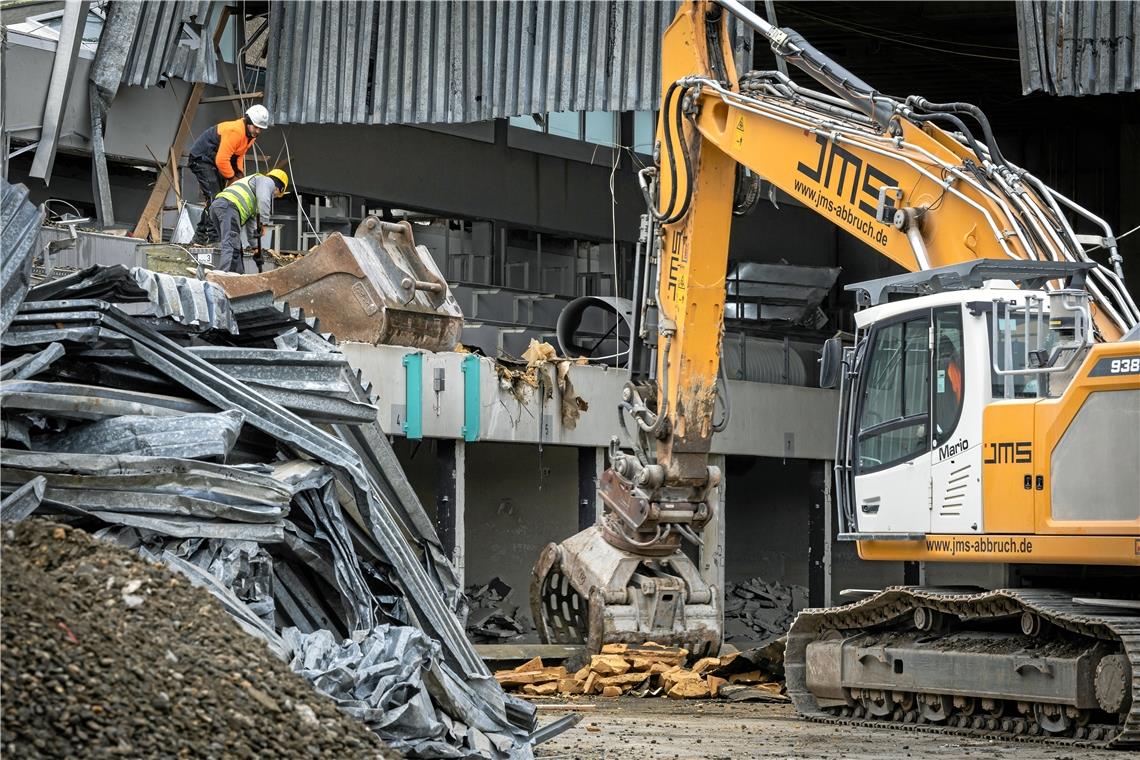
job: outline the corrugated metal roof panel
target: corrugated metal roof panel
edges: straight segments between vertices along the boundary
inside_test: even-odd
[[[1039,90],[1051,95],[1072,96],[1132,92],[1140,90],[1140,3],[1130,1],[1118,2],[1067,2],[1063,0],[1033,0],[1016,3],[1023,91],[1026,95]]]
[[[215,10],[223,4],[214,0],[179,0],[175,2],[164,2],[160,0],[144,0],[133,31],[133,40],[122,75],[123,84],[149,87],[173,77],[192,82],[216,83],[217,79],[217,58],[213,45],[211,23],[217,23]],[[108,18],[109,25],[114,23],[114,16]]]
[[[463,123],[535,113],[570,111],[627,111],[654,109],[660,96],[660,41],[677,8],[677,2],[542,0],[493,0],[437,2],[386,0],[356,3],[317,0],[305,3],[275,2],[270,5],[270,43],[267,55],[266,103],[274,123]]]

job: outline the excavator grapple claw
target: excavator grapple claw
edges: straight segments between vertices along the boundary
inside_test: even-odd
[[[547,544],[533,571],[531,590],[532,612],[541,640],[546,643],[585,644],[588,653],[599,653],[604,644],[615,643],[641,644],[649,642],[685,648],[695,657],[717,654],[722,638],[718,590],[704,582],[692,561],[680,549],[668,555],[651,557],[617,548],[603,538],[603,528],[597,524],[557,544]]]

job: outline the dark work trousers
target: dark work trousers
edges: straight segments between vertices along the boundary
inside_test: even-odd
[[[209,212],[211,219],[219,234],[221,249],[219,271],[244,274],[243,250],[241,244],[239,209],[223,197],[211,204]]]
[[[196,229],[194,240],[199,243],[219,239],[219,232],[212,222],[209,208],[214,198],[224,185],[224,180],[213,163],[191,157],[188,162],[188,167],[195,177],[198,183],[200,191],[203,197],[204,209]]]

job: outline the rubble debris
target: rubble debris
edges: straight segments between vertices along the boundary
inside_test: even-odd
[[[465,591],[468,600],[469,608],[466,624],[467,635],[475,644],[502,643],[520,639],[534,632],[535,628],[527,613],[518,606],[510,604],[513,588],[496,576],[487,583],[468,586]]]
[[[3,448],[0,452],[1,494],[26,505],[29,494],[19,488],[42,477],[42,500],[34,510],[122,545],[175,569],[216,597],[244,630],[263,639],[271,652],[292,659],[285,632],[293,627],[306,636],[323,632],[338,646],[381,627],[418,629],[434,645],[432,658],[442,674],[427,691],[437,724],[463,723],[468,730],[429,736],[401,735],[414,757],[417,741],[449,743],[457,757],[529,757],[537,711],[526,701],[504,694],[466,637],[460,619],[466,610],[455,572],[376,419],[370,391],[314,319],[265,293],[226,300],[233,325],[171,314],[129,314],[106,299],[143,299],[137,272],[111,267],[82,271],[69,283],[29,293],[0,337],[4,366],[59,343],[64,352],[29,376],[0,382]],[[374,710],[395,711],[401,704],[376,702],[380,693],[362,699]],[[204,441],[203,423],[228,432],[221,440]],[[112,430],[133,431],[125,443],[112,440]],[[210,291],[199,282],[180,292]],[[367,421],[348,414],[367,407]],[[152,307],[163,289],[145,295]],[[276,391],[288,391],[295,403],[287,403]],[[27,508],[3,510],[22,517]],[[412,699],[404,689],[391,696]],[[220,300],[213,313],[227,313]]]
[[[549,343],[531,339],[527,350],[523,353],[521,361],[513,361],[502,357],[496,360],[495,368],[499,379],[499,389],[514,396],[520,403],[525,403],[530,393],[539,391],[542,404],[553,398],[553,388],[557,386],[559,391],[560,416],[566,430],[574,430],[581,414],[589,409],[589,402],[577,395],[569,376],[570,365],[584,365],[588,361],[583,357],[576,359],[558,357],[555,348]]]
[[[746,580],[726,583],[724,610],[725,641],[745,642],[750,645],[762,646],[785,635],[798,612],[807,607],[807,588],[796,585],[785,586],[777,582],[767,582],[757,576]]]
[[[35,518],[3,527],[2,635],[3,752],[11,757],[124,756],[397,758],[361,723],[340,711],[255,639],[243,633],[210,595],[192,587],[179,575],[77,529]]]
[[[699,659],[685,667],[690,653],[684,648],[667,647],[651,642],[638,646],[614,643],[604,645],[600,654],[592,655],[589,663],[574,673],[569,673],[565,666],[545,666],[540,658],[535,658],[513,669],[496,671],[495,678],[506,688],[530,696],[552,696],[599,695],[605,697],[628,695],[640,697],[661,696],[676,699],[721,697],[738,700],[788,701],[783,694],[783,639],[756,649]]]

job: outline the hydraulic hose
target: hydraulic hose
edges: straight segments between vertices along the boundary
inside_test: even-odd
[[[662,117],[663,137],[670,174],[670,191],[669,200],[664,211],[658,211],[656,201],[652,198],[645,178],[639,172],[639,186],[646,201],[649,212],[659,224],[674,224],[687,214],[692,198],[692,161],[688,142],[684,139],[683,122],[683,110],[678,101],[688,91],[688,87],[675,82],[667,89],[662,108]],[[685,180],[685,192],[679,208],[676,205],[677,184],[676,156],[674,149],[674,129],[676,133],[676,141],[680,143]],[[672,125],[669,116],[671,106],[673,116]]]
[[[949,113],[918,114],[913,112],[907,116],[917,121],[922,122],[944,121],[955,127],[963,134],[974,153],[981,159],[984,154],[976,139],[961,119],[954,115]]]
[[[907,99],[916,107],[932,112],[945,113],[964,113],[974,118],[982,128],[985,142],[989,149],[991,157],[996,164],[1009,168],[1007,163],[998,146],[987,117],[981,109],[973,104],[963,102],[945,103],[933,103],[921,96],[913,96]]]

